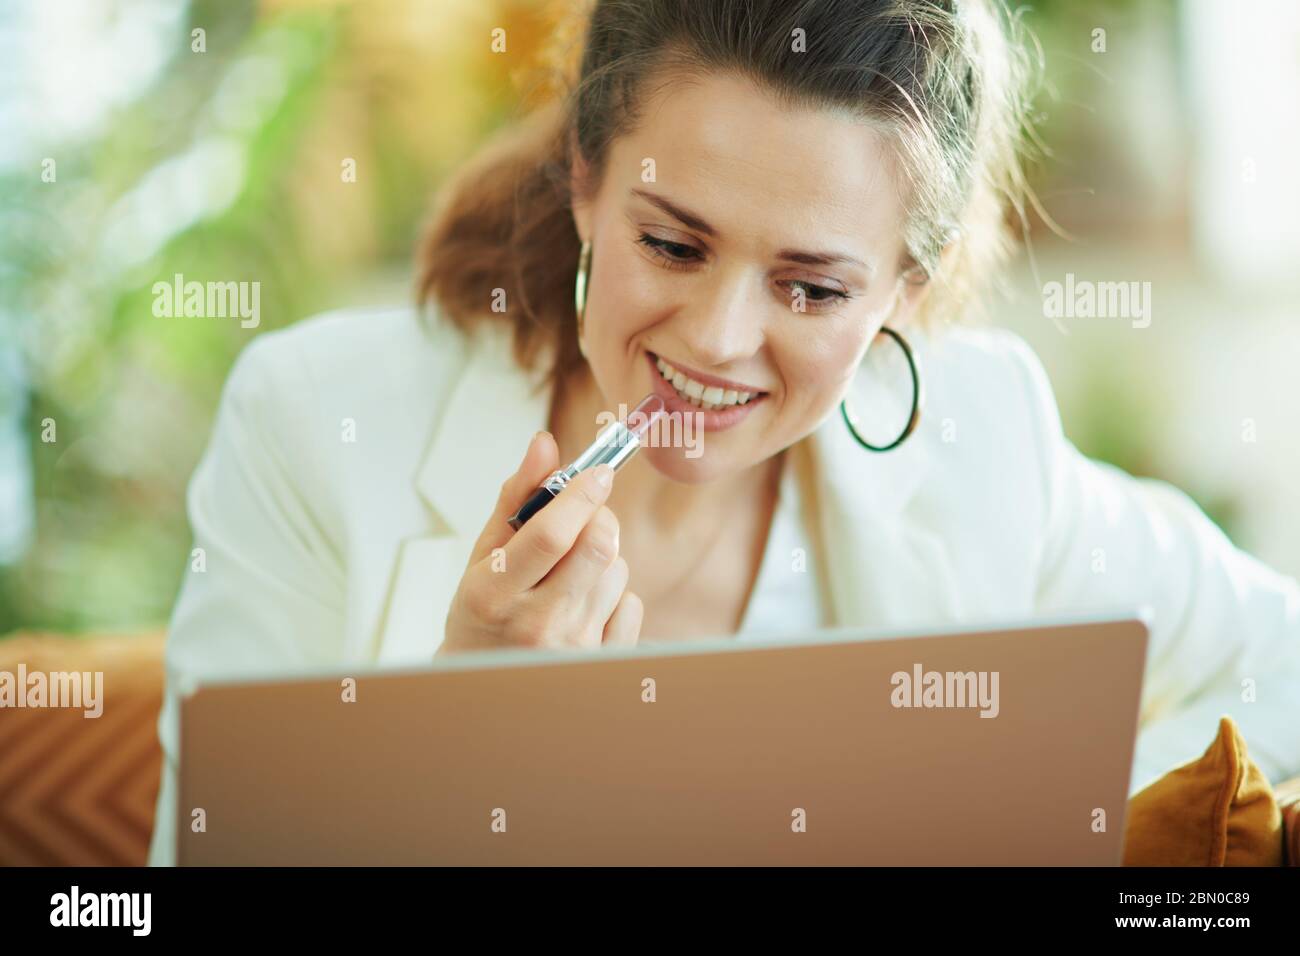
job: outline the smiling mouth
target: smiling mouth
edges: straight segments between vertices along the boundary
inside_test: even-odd
[[[764,391],[748,391],[705,384],[679,370],[657,355],[650,353],[651,358],[661,377],[674,388],[682,400],[690,403],[706,411],[746,406],[766,395]]]

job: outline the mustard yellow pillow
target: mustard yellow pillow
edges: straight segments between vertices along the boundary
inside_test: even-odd
[[[1274,794],[1282,816],[1284,837],[1284,865],[1296,867],[1300,867],[1300,777],[1295,777],[1274,787]]]
[[[1281,866],[1283,855],[1283,828],[1281,814],[1268,780],[1247,755],[1245,743],[1232,718],[1222,716],[1217,738],[1200,758],[1171,771],[1130,798],[1125,834],[1123,861],[1124,866]]]

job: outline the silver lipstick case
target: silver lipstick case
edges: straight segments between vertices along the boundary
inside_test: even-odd
[[[633,456],[640,446],[639,441],[624,422],[616,421],[605,427],[593,442],[569,465],[552,473],[538,489],[508,521],[516,531],[542,508],[562,492],[567,485],[582,472],[603,464],[609,464],[616,471]]]

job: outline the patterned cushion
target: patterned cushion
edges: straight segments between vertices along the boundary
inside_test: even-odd
[[[100,717],[86,717],[84,708],[56,707],[47,706],[0,709],[0,865],[143,865],[146,861],[159,781],[161,754],[155,727],[161,705],[163,633],[78,638],[54,635],[19,635],[0,639],[0,672],[8,672],[13,689],[21,664],[26,673],[100,672]]]

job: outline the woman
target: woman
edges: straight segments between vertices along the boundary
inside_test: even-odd
[[[1064,437],[1045,372],[1025,344],[1008,333],[958,325],[1004,251],[1003,208],[1023,199],[1016,157],[1022,67],[995,14],[982,3],[744,0],[603,0],[595,6],[573,92],[486,152],[445,192],[422,253],[422,309],[325,316],[255,340],[232,370],[209,449],[189,488],[197,557],[174,612],[167,655],[173,687],[159,725],[167,758],[151,860],[169,862],[175,833],[175,686],[180,677],[419,662],[465,650],[508,647],[576,648],[835,625],[904,625],[1150,605],[1154,620],[1133,788],[1202,751],[1225,709],[1237,718],[1254,756],[1272,780],[1300,770],[1300,588],[1236,549],[1182,493],[1083,458]],[[616,477],[589,470],[516,533],[506,521],[544,479],[590,443],[602,415],[653,393],[703,426],[695,447],[652,445]]]

